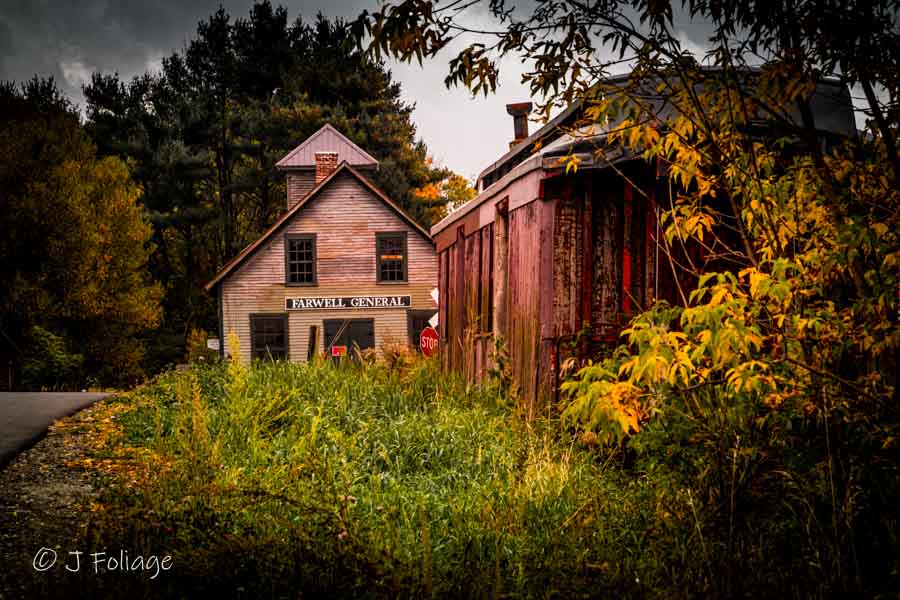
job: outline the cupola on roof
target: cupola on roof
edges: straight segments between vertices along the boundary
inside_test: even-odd
[[[378,161],[347,138],[330,124],[326,124],[280,160],[275,166],[280,169],[315,169],[316,163],[316,153],[329,152],[337,153],[337,164],[344,162],[353,167],[365,169],[372,169],[377,167]]]

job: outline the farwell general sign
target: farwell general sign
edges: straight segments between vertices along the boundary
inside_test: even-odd
[[[286,298],[286,310],[322,310],[347,309],[394,308],[409,308],[411,304],[411,296],[364,296],[342,297],[320,297]]]

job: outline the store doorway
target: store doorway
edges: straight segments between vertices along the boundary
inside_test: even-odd
[[[323,321],[325,348],[325,354],[337,362],[343,355],[356,360],[358,352],[375,346],[374,329],[374,319],[332,319]]]

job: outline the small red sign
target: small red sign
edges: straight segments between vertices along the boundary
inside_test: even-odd
[[[423,329],[420,335],[419,347],[425,356],[430,357],[437,353],[439,342],[439,337],[435,329],[429,326]]]
[[[345,356],[347,353],[347,345],[333,345],[331,348],[331,356],[336,357]]]

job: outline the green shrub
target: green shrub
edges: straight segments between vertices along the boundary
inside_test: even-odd
[[[760,353],[780,351],[753,343],[759,329],[738,296],[721,295],[730,310],[704,304],[683,309],[660,305],[636,318],[624,334],[624,342],[610,359],[585,367],[563,387],[571,396],[563,415],[568,425],[603,443],[606,452],[627,459],[626,472],[652,480],[655,512],[648,556],[663,569],[643,571],[661,576],[652,586],[670,585],[672,590],[692,590],[704,596],[821,597],[840,593],[889,594],[900,587],[900,546],[895,525],[900,519],[900,489],[898,485],[897,406],[885,401],[889,394],[876,377],[863,394],[849,382],[796,370],[790,363],[764,359]],[[711,276],[718,294],[728,282],[728,276]],[[755,359],[766,360],[766,368],[754,373],[752,367]],[[820,349],[820,356],[834,350]]]
[[[70,350],[65,339],[40,326],[32,326],[28,338],[28,345],[22,363],[22,375],[23,383],[27,389],[41,390],[46,389],[52,390],[73,389],[85,380],[82,371],[84,355]]]

